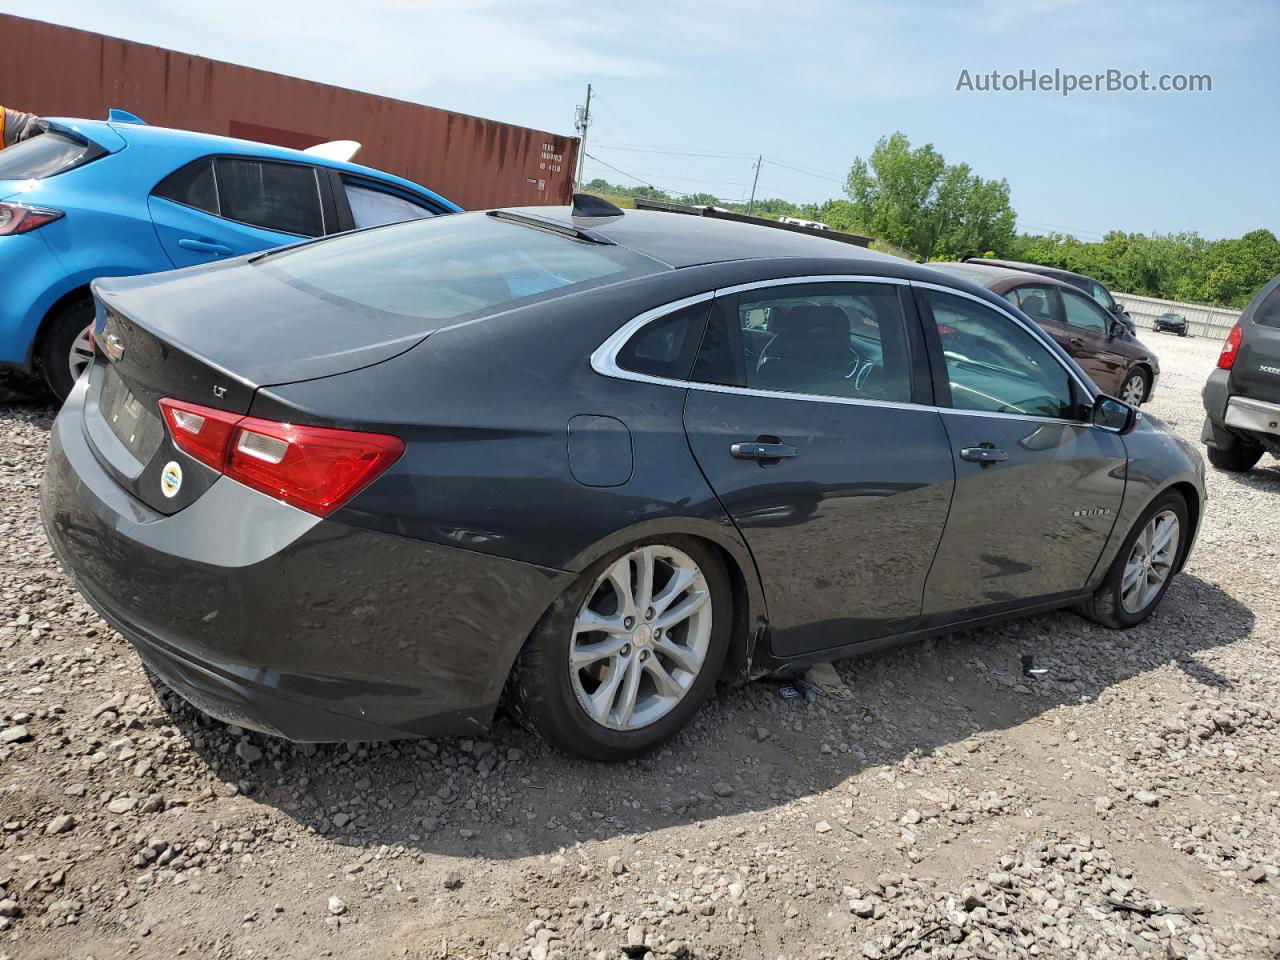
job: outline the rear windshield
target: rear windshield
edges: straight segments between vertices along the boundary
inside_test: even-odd
[[[272,255],[256,264],[274,277],[318,297],[373,318],[387,315],[438,322],[467,318],[593,286],[669,269],[665,265],[622,247],[578,241],[567,236],[477,213],[420,220],[362,231]]]
[[[66,171],[92,158],[90,145],[60,132],[46,132],[0,151],[0,180],[11,179],[17,180],[42,179]]]

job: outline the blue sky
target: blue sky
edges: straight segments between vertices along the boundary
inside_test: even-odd
[[[750,186],[755,154],[765,154],[758,193],[802,201],[838,196],[853,156],[868,154],[879,136],[898,130],[989,177],[1008,178],[1021,230],[1057,230],[1095,240],[1108,229],[1198,232],[1211,239],[1263,227],[1279,232],[1280,72],[1274,58],[1280,3],[1180,0],[1149,4],[1103,0],[970,0],[966,3],[815,0],[574,0],[218,0],[132,0],[127,5],[88,0],[0,0],[0,10],[345,86],[568,134],[588,80],[596,89],[588,150],[602,161],[663,188],[742,198]],[[1210,74],[1211,93],[956,92],[962,68],[973,74],[1058,69],[1079,74],[1107,71]],[[635,182],[589,160],[586,175]]]

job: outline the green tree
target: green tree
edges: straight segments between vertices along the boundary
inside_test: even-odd
[[[1007,180],[985,180],[973,173],[967,164],[948,165],[943,157],[930,143],[913,149],[905,134],[897,132],[878,141],[869,159],[854,158],[845,189],[852,205],[852,218],[874,236],[911,251],[923,260],[981,255],[986,252],[1005,253],[1015,236],[1015,214],[1010,204]]]

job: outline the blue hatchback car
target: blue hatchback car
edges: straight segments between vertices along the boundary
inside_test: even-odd
[[[375,170],[306,152],[247,141],[147,125],[127,113],[113,110],[107,121],[51,119],[49,132],[0,151],[0,362],[40,373],[61,400],[93,356],[89,330],[95,312],[88,284],[97,277],[137,275],[202,264],[306,239],[386,223],[458,212],[461,208],[422,186]]]

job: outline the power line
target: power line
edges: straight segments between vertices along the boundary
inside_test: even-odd
[[[712,152],[688,151],[651,147],[645,147],[628,144],[614,143],[599,143],[596,147],[636,152],[675,156],[720,159],[747,159],[756,157],[756,154],[729,152]]]
[[[584,156],[630,179],[634,180],[643,185],[669,193],[679,194],[683,195],[681,191],[668,190],[657,185],[643,178],[627,172],[591,154],[584,151]]]

